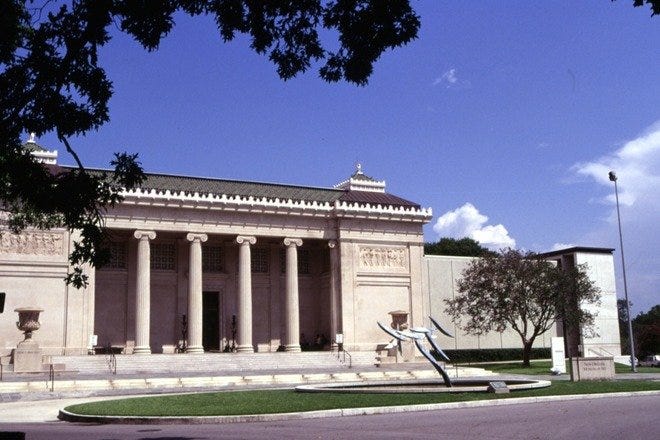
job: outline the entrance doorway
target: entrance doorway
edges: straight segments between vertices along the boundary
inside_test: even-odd
[[[216,291],[211,292],[203,292],[203,317],[202,342],[204,351],[220,351],[220,330],[221,322],[220,293]]]

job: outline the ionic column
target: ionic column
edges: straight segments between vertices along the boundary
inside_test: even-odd
[[[302,246],[302,240],[293,238],[284,238],[284,244],[286,247],[286,274],[285,325],[286,331],[284,345],[285,351],[296,352],[301,352],[299,337],[300,339],[299,318],[299,300],[298,277],[298,268],[297,247]]]
[[[237,325],[237,352],[254,352],[252,341],[252,294],[251,271],[251,258],[250,245],[256,244],[256,238],[251,236],[238,236],[235,241],[240,245],[239,250],[238,287],[238,297],[237,306],[238,310]]]
[[[331,349],[337,349],[337,344],[335,339],[335,335],[340,332],[339,319],[339,290],[338,285],[339,281],[338,260],[338,244],[336,240],[329,240],[328,244],[330,256],[330,329]]]
[[[188,327],[188,341],[186,353],[203,353],[202,334],[203,322],[202,297],[202,248],[201,243],[206,242],[209,237],[205,234],[188,233],[186,239],[190,241],[188,287],[188,315],[187,319]]]
[[[144,231],[138,230],[134,232],[134,237],[138,239],[136,268],[137,272],[136,281],[136,292],[135,343],[134,354],[151,354],[150,343],[150,240],[154,240],[157,234],[153,231]]]

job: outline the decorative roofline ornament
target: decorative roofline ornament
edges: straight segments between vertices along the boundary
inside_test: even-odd
[[[362,170],[362,164],[358,162],[356,165],[356,170],[349,179],[334,186],[334,188],[353,191],[361,191],[385,193],[386,181],[379,181],[371,177],[364,174]]]

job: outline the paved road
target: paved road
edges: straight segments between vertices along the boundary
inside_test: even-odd
[[[354,439],[389,439],[428,438],[469,439],[640,439],[647,440],[657,438],[660,431],[660,395],[550,402],[534,404],[458,409],[384,415],[231,424],[227,425],[88,425],[57,422],[26,424],[0,424],[0,431],[23,431],[29,440],[156,439],[164,440],[223,439]]]

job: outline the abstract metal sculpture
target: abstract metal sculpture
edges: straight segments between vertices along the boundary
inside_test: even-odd
[[[422,343],[422,339],[426,338],[435,351],[447,361],[449,361],[449,358],[433,339],[432,331],[427,328],[419,327],[401,331],[390,328],[377,321],[378,326],[389,335],[401,342],[409,340],[413,340],[416,347],[422,354],[432,365],[443,378],[444,382],[447,387],[452,387],[451,380],[444,368],[424,346]],[[446,336],[454,338],[451,334],[444,329],[440,325],[435,319],[429,316],[429,318],[434,327]]]

